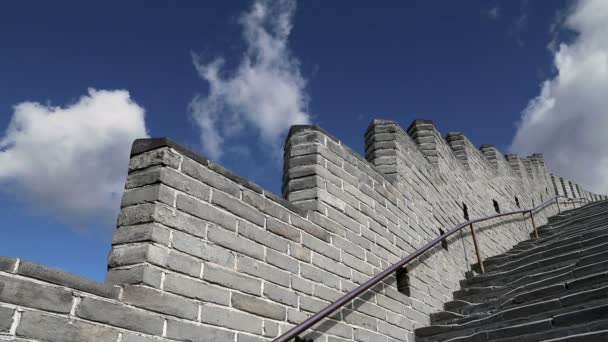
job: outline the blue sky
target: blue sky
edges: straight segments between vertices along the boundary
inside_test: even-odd
[[[406,126],[415,118],[432,119],[442,132],[462,131],[476,144],[496,144],[501,151],[542,152],[551,157],[556,170],[588,187],[608,190],[608,181],[579,168],[571,169],[561,155],[601,147],[601,142],[588,139],[577,145],[555,143],[565,128],[584,138],[589,130],[575,126],[608,116],[597,105],[599,96],[581,97],[579,108],[543,105],[567,103],[573,88],[560,77],[594,52],[584,47],[593,45],[602,53],[608,48],[605,37],[594,23],[604,21],[587,13],[608,12],[607,7],[585,8],[586,2],[558,1],[544,2],[522,1],[388,1],[379,6],[347,1],[305,1],[277,7],[263,1],[254,3],[273,15],[252,19],[255,7],[253,1],[184,1],[173,5],[140,1],[66,2],[56,3],[21,1],[4,4],[0,16],[0,210],[3,245],[0,255],[20,257],[103,281],[117,211],[116,200],[120,193],[101,193],[123,182],[127,167],[123,157],[106,162],[110,150],[128,151],[131,139],[138,136],[168,137],[206,155],[268,189],[280,194],[281,165],[276,156],[289,124],[304,120],[321,126],[361,153],[364,130],[373,118],[393,119]],[[94,153],[90,160],[62,158],[57,142],[70,141],[77,149],[91,142]],[[250,68],[272,76],[268,82],[242,86],[238,71],[249,58]],[[79,118],[87,118],[86,128],[103,127],[104,137],[89,138],[83,129],[78,137],[57,137],[58,132],[69,135]],[[212,128],[220,128],[222,143],[213,150],[199,118],[214,118]],[[279,57],[265,57],[259,34],[285,45],[278,48]],[[541,120],[556,123],[543,140],[532,132]],[[218,71],[215,94],[198,71]],[[255,98],[261,85],[270,90],[258,95],[287,94],[285,102]],[[60,112],[67,114],[51,133],[47,119]],[[245,90],[253,94],[254,100],[226,101]],[[101,167],[108,182],[93,185],[100,175],[85,176]],[[601,71],[590,94],[608,84]],[[11,132],[8,125],[21,115],[22,124]],[[69,167],[75,173],[54,175],[61,167]],[[107,116],[103,108],[117,108],[119,115]],[[279,124],[270,131],[267,124],[278,118]],[[598,70],[581,62],[581,70]],[[230,132],[233,122],[246,123]],[[221,57],[225,63],[220,67],[212,63]],[[288,85],[288,90],[274,89],[275,85]],[[581,159],[582,166],[592,160],[592,156]],[[573,60],[566,67],[557,60]],[[607,64],[599,58],[599,70]],[[120,137],[108,144],[107,137]],[[561,42],[571,49],[559,49]],[[608,128],[604,119],[599,128]],[[36,137],[51,137],[39,142]]]

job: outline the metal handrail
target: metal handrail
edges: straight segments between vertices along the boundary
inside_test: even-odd
[[[536,238],[538,238],[538,233],[534,222],[533,211],[543,208],[552,203],[556,203],[560,212],[558,198],[565,198],[573,202],[574,198],[558,195],[533,208],[497,214],[464,222],[428,243],[424,246],[383,271],[370,279],[355,289],[346,294],[336,301],[315,314],[311,316],[301,323],[275,339],[274,342],[288,342],[326,317],[378,283],[430,249],[443,240],[466,227],[471,225],[471,228],[478,259],[482,274],[483,272],[483,263],[479,251],[475,235],[472,224],[500,217],[518,214],[525,214],[530,213],[530,215]],[[583,200],[589,201],[585,198],[579,198]]]

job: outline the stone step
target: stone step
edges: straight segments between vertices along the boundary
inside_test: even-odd
[[[608,338],[608,246],[608,201],[566,211],[550,220],[548,224],[538,228],[541,233],[540,239],[532,239],[519,243],[506,253],[485,259],[486,273],[461,281],[461,289],[454,292],[454,300],[444,303],[444,312],[430,314],[433,325],[415,330],[416,342],[445,341],[493,341],[508,342],[523,341],[532,342],[560,338],[565,340],[580,341],[596,338]]]
[[[583,304],[577,304],[570,300],[563,302],[570,304],[562,307],[559,299],[523,306],[488,316],[478,320],[462,324],[442,325],[416,329],[417,342],[438,341],[491,341],[520,335],[512,333],[522,333],[526,331],[536,333],[543,325],[545,330],[555,327],[560,328],[573,325],[592,322],[603,319],[608,320],[608,299],[606,295],[608,289],[603,289],[602,298]],[[511,330],[512,326],[518,329]],[[483,339],[489,336],[491,339]],[[596,293],[596,297],[601,296]]]
[[[608,235],[605,222],[601,222],[597,227],[588,226],[584,229],[578,231],[572,235],[564,235],[557,239],[553,239],[550,241],[546,241],[532,242],[527,248],[518,250],[512,250],[504,254],[499,257],[489,258],[484,261],[484,266],[488,267],[503,263],[508,260],[511,260],[533,254],[550,249],[571,244],[579,241],[580,237],[584,240],[599,236]]]
[[[608,261],[602,261],[595,263],[581,266],[571,265],[560,268],[553,272],[544,273],[548,275],[533,282],[514,283],[506,286],[498,286],[483,288],[473,288],[474,292],[467,293],[462,290],[455,292],[455,298],[474,304],[479,303],[485,303],[484,309],[489,308],[493,309],[507,306],[511,306],[525,302],[531,303],[534,298],[538,301],[548,297],[559,292],[564,292],[605,283],[608,283]],[[471,307],[463,306],[460,309],[459,314],[467,314],[478,313],[481,307],[473,305]],[[608,258],[608,253],[603,253],[603,257]]]
[[[523,255],[510,257],[506,262],[496,264],[491,267],[486,268],[488,274],[489,273],[497,269],[509,269],[517,266],[526,264],[534,260],[543,259],[559,255],[566,254],[573,251],[586,249],[595,246],[608,243],[608,231],[604,230],[602,235],[585,239],[580,234],[577,242],[576,239],[568,239],[569,244],[562,244],[560,243],[556,246],[552,245],[548,246],[542,246],[535,249],[531,250]]]

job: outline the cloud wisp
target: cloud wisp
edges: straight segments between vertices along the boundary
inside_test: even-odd
[[[280,150],[280,138],[292,124],[308,124],[311,120],[307,110],[309,98],[305,90],[307,82],[300,72],[298,59],[293,56],[288,48],[288,40],[293,24],[293,17],[296,5],[294,0],[267,1],[259,0],[254,2],[250,10],[241,16],[239,22],[243,30],[243,37],[247,47],[238,66],[230,72],[224,71],[224,58],[219,58],[207,62],[197,55],[193,55],[193,61],[200,77],[209,84],[209,94],[195,96],[190,104],[190,112],[201,131],[200,137],[204,153],[211,158],[217,160],[227,151],[226,144],[229,139],[246,130],[252,130],[261,141],[272,148],[275,156]]]
[[[577,1],[568,12],[561,28],[572,31],[577,35],[569,42],[551,43],[550,47],[554,57],[555,76],[542,82],[539,96],[531,100],[523,112],[511,148],[515,152],[526,154],[534,152],[542,152],[550,168],[561,176],[575,180],[592,192],[608,193],[608,154],[606,134],[608,130],[608,108],[606,100],[608,92],[608,2],[601,0]]]
[[[23,102],[14,106],[14,113],[5,134],[0,140],[0,183],[10,187],[30,200],[36,208],[58,214],[67,221],[80,225],[101,220],[107,222],[116,218],[127,172],[130,147],[134,139],[147,136],[144,118],[144,109],[134,102],[126,90],[90,90],[75,103],[62,107],[55,107],[34,102]]]

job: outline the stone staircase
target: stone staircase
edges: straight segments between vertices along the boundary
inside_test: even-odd
[[[454,299],[443,306],[445,311],[431,314],[431,326],[420,328],[415,331],[417,342],[444,341],[456,342],[467,341],[569,341],[608,341],[608,201],[591,203],[583,207],[563,212],[549,219],[548,224],[539,228],[540,239],[523,241],[504,254],[488,258],[484,263],[486,273],[461,281],[461,289],[454,293]]]

